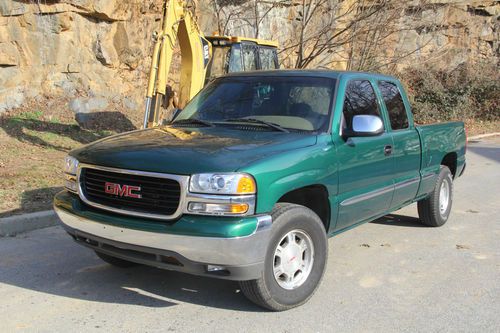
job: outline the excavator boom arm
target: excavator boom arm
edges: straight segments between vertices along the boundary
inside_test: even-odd
[[[164,6],[162,31],[156,34],[156,38],[146,98],[146,111],[144,121],[144,128],[154,125],[158,122],[161,101],[167,92],[167,79],[169,75],[175,46],[178,41],[181,52],[181,74],[178,106],[182,108],[195,94],[203,88],[205,80],[206,68],[211,58],[211,45],[204,37],[184,0],[165,0]]]

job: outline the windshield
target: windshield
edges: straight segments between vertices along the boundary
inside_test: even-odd
[[[174,121],[188,120],[200,120],[216,124],[230,121],[250,119],[275,124],[287,129],[306,131],[328,131],[331,105],[335,83],[333,79],[309,77],[230,77],[218,79],[201,91],[185,108]]]

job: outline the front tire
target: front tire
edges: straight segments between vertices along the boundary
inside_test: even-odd
[[[451,211],[453,195],[453,182],[452,175],[448,167],[444,166],[441,166],[440,172],[437,178],[433,192],[426,198],[421,200],[417,204],[418,212],[421,222],[426,225],[432,227],[440,227],[446,223],[449,217]]]
[[[324,226],[320,218],[311,210],[300,205],[285,203],[278,203],[272,212],[273,222],[271,235],[266,254],[263,273],[259,279],[240,282],[240,288],[247,298],[259,306],[275,311],[284,311],[304,304],[311,298],[319,285],[324,273],[327,257],[327,240]]]

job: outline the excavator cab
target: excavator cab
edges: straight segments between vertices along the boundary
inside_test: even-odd
[[[208,65],[205,80],[205,84],[207,84],[216,78],[227,73],[246,71],[279,69],[279,65],[277,53],[278,44],[276,42],[249,38],[221,36],[213,36],[211,37],[204,37],[209,41],[212,46],[212,57]]]
[[[199,28],[186,0],[164,0],[162,29],[153,34],[154,45],[151,68],[146,96],[146,106],[144,116],[143,128],[153,127],[165,121],[161,116],[162,110],[168,110],[171,104],[174,108],[183,108],[205,85],[221,75],[233,72],[275,69],[279,68],[277,53],[278,42],[241,37],[216,36],[206,37]],[[168,83],[170,69],[177,41],[181,52],[181,69],[179,87],[176,92]]]

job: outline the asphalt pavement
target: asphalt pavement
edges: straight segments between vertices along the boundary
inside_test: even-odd
[[[77,245],[57,226],[0,240],[0,332],[30,331],[37,332],[80,332],[84,331],[127,332],[164,332],[168,331],[213,332],[500,332],[500,137],[469,144],[467,169],[464,176],[455,182],[455,196],[451,215],[447,224],[440,228],[424,227],[418,223],[415,204],[391,215],[337,236],[329,240],[329,261],[323,282],[314,297],[304,306],[282,313],[267,312],[247,301],[238,289],[237,283],[193,276],[141,266],[128,269],[114,268],[102,262],[90,251]]]

